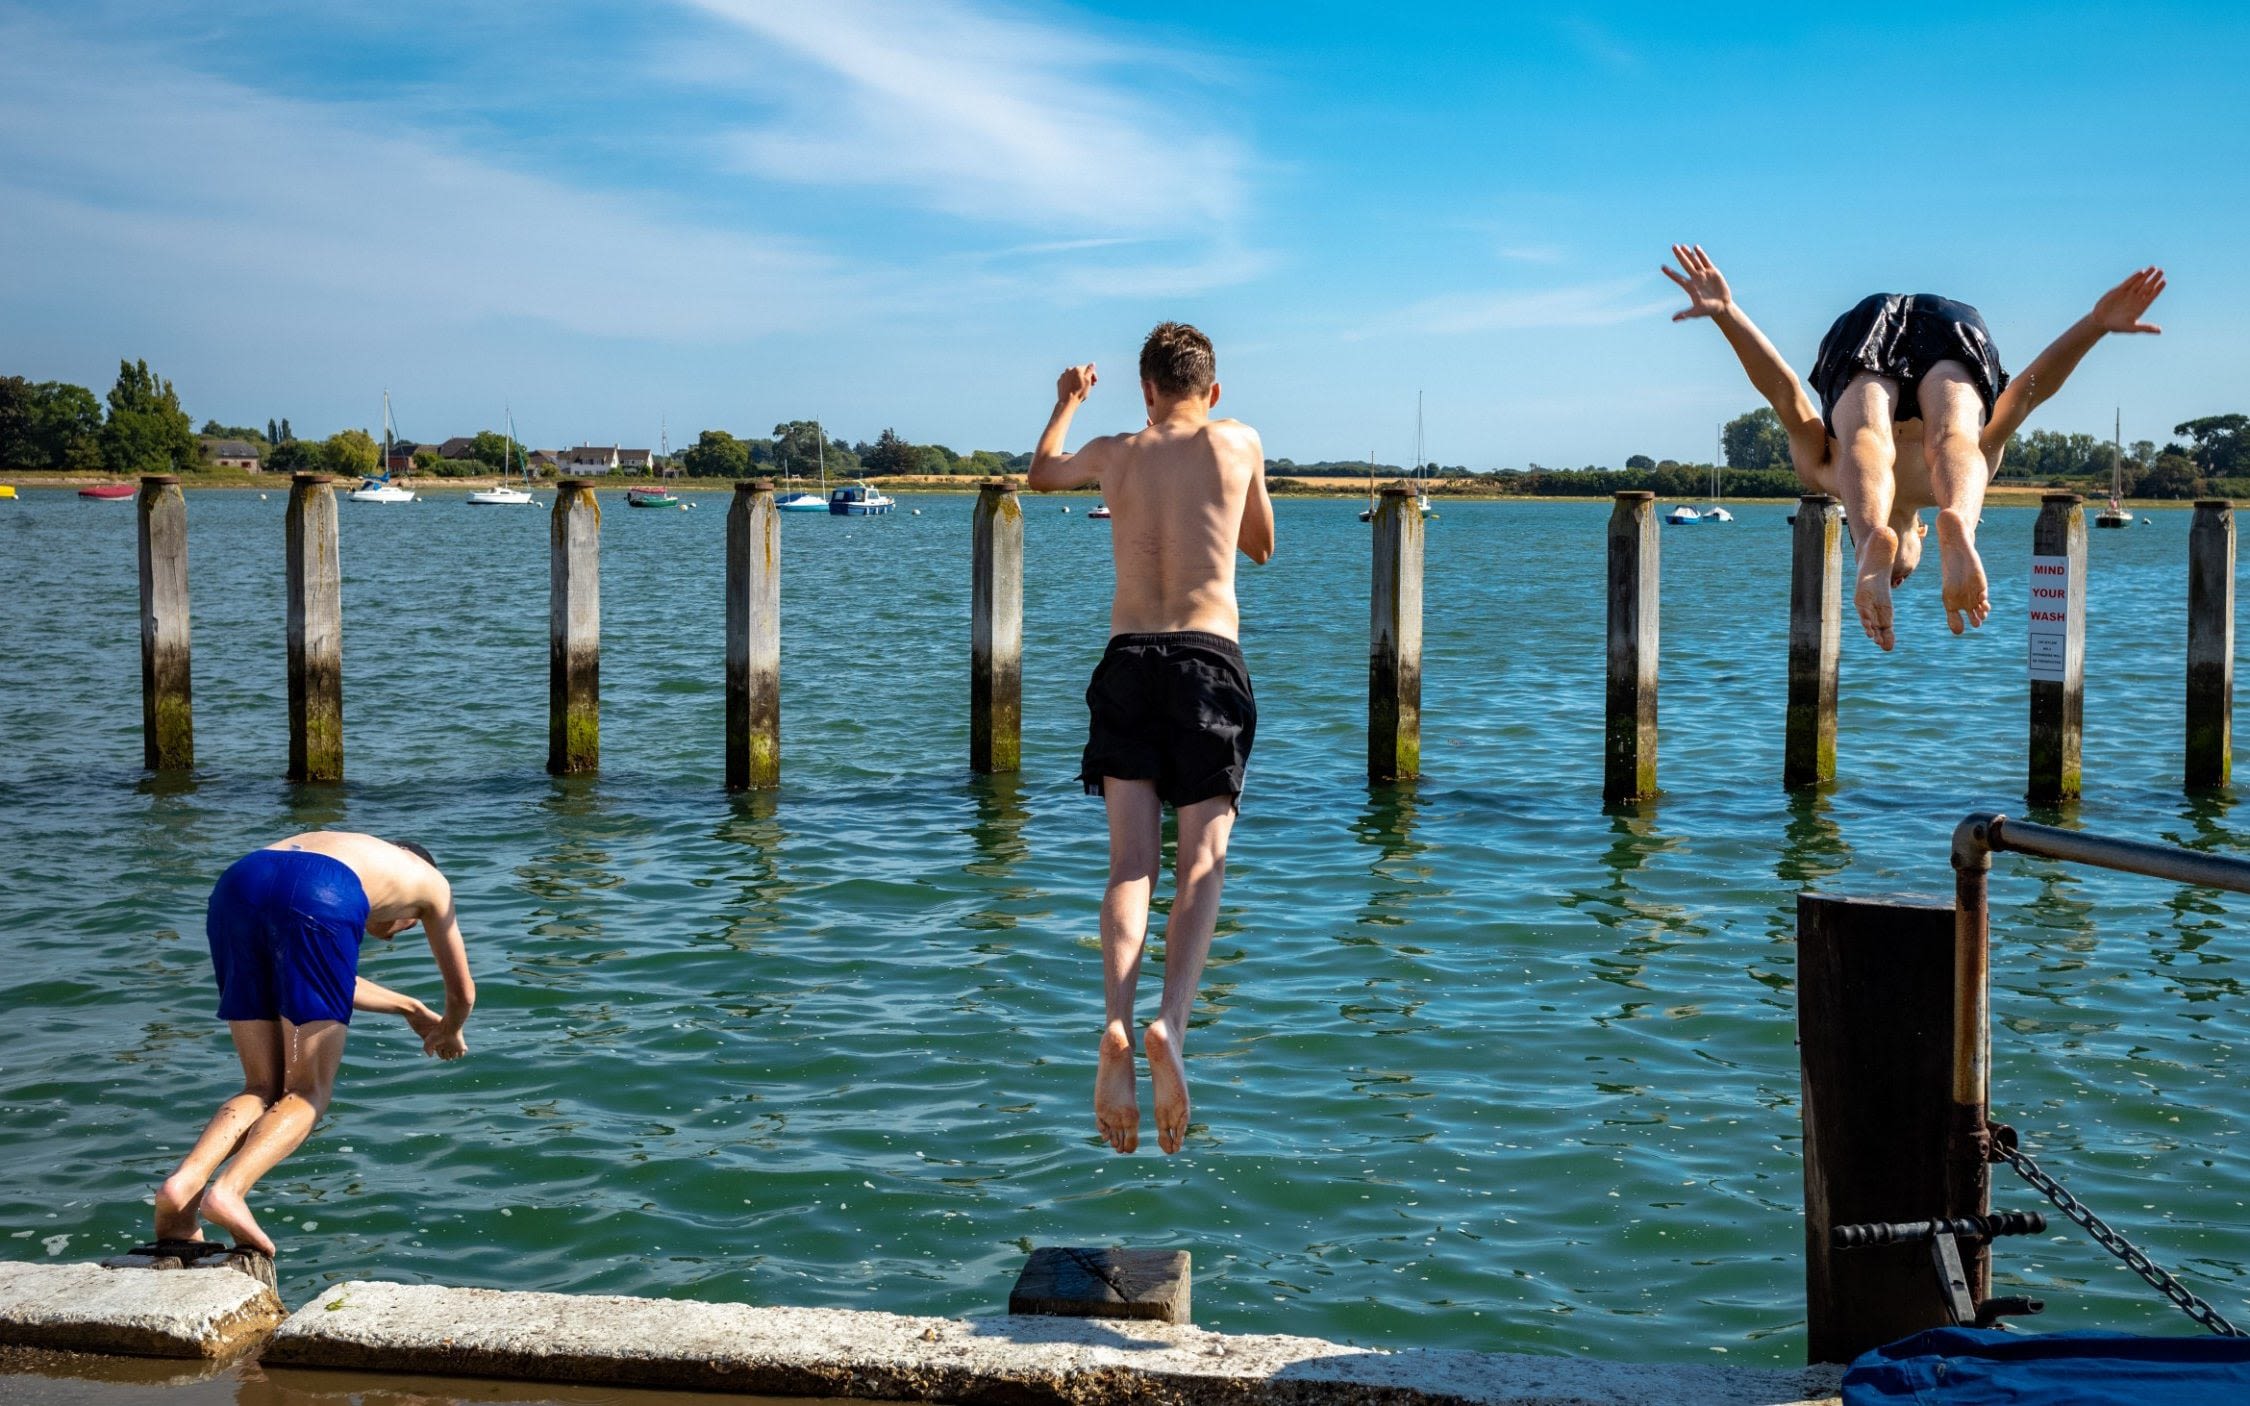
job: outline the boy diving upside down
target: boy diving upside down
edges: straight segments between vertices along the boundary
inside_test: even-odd
[[[202,1241],[201,1219],[222,1227],[242,1246],[273,1254],[245,1199],[258,1180],[300,1145],[327,1107],[354,1009],[402,1016],[422,1041],[424,1053],[451,1061],[467,1052],[461,1032],[476,998],[449,884],[421,847],[362,834],[322,831],[295,836],[238,860],[221,875],[209,898],[205,925],[220,997],[217,1018],[227,1021],[244,1074],[243,1089],[222,1104],[186,1157],[157,1191],[155,1225],[159,1243]],[[444,1014],[357,975],[361,933],[388,940],[418,923],[423,924],[446,992]]]
[[[1713,319],[1788,434],[1794,469],[1809,488],[1839,497],[1849,519],[1856,559],[1855,607],[1867,635],[1886,651],[1894,646],[1892,589],[1914,571],[1921,554],[1921,508],[1934,506],[1942,567],[1941,594],[1951,631],[1982,625],[1990,612],[1988,580],[1974,542],[1984,495],[2010,439],[2035,407],[2056,393],[2087,352],[2107,333],[2159,333],[2142,319],[2167,284],[2161,268],[2143,268],[2113,288],[2012,380],[2004,369],[1982,316],[1968,304],[1930,295],[1872,294],[1837,319],[1822,340],[1811,381],[1824,407],[1817,413],[1795,373],[1733,300],[1728,282],[1698,245],[1671,248],[1681,269],[1662,269],[1692,300],[1673,320]]]
[[[1110,510],[1115,582],[1108,645],[1086,692],[1092,722],[1079,776],[1089,793],[1105,797],[1111,855],[1100,926],[1105,975],[1105,1023],[1099,1050],[1094,1112],[1101,1135],[1120,1154],[1138,1147],[1139,1118],[1130,1027],[1154,881],[1160,868],[1163,806],[1177,811],[1176,893],[1167,924],[1164,984],[1159,1012],[1144,1033],[1160,1148],[1169,1155],[1181,1149],[1191,1112],[1182,1055],[1190,1011],[1217,919],[1228,844],[1256,728],[1256,706],[1239,639],[1234,559],[1237,550],[1261,565],[1274,553],[1274,520],[1258,433],[1238,421],[1210,416],[1220,397],[1211,343],[1197,328],[1168,321],[1148,335],[1139,362],[1147,425],[1137,432],[1093,439],[1074,454],[1063,450],[1071,420],[1098,380],[1092,363],[1065,369],[1027,481],[1034,492],[1098,485]]]

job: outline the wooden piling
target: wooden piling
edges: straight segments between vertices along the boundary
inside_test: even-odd
[[[144,737],[144,766],[151,771],[187,771],[194,763],[191,691],[190,609],[184,495],[177,474],[143,475],[137,501]]]
[[[1424,533],[1423,515],[1413,494],[1404,484],[1384,488],[1372,522],[1372,577],[1369,673],[1368,770],[1370,781],[1385,782],[1411,779],[1419,775]]]
[[[1604,804],[1628,803],[1654,796],[1657,786],[1658,645],[1659,641],[1659,543],[1653,493],[1646,491],[1617,492],[1607,535],[1608,593],[1607,674]]]
[[[306,782],[335,782],[343,777],[343,725],[341,672],[342,612],[338,510],[330,479],[319,473],[294,473],[286,513],[287,650],[289,733],[288,780]]]
[[[2188,644],[2186,685],[2185,786],[2192,792],[2227,788],[2231,780],[2232,669],[2235,649],[2234,602],[2236,535],[2231,503],[2223,499],[2197,500],[2189,537]]]
[[[1797,967],[1798,1033],[1801,1057],[1809,1362],[1848,1362],[1863,1351],[1949,1321],[1926,1244],[1835,1250],[1830,1233],[1837,1224],[1914,1221],[1984,1212],[1983,1196],[1949,1190],[1949,1148],[1953,1117],[1956,914],[1951,906],[1924,901],[1880,900],[1805,893],[1798,900]],[[1986,1284],[1989,1256],[1981,1244],[1964,1243],[1960,1249],[1973,1286]]]
[[[1023,526],[1021,507],[1012,480],[996,479],[981,482],[973,520],[971,718],[971,768],[978,773],[1015,773],[1020,765]]]
[[[593,772],[599,765],[599,665],[600,643],[599,575],[600,510],[590,480],[565,478],[556,484],[550,534],[550,731],[547,771],[556,775]]]
[[[1784,788],[1794,790],[1833,781],[1835,774],[1836,714],[1841,643],[1841,545],[1844,513],[1837,499],[1828,495],[1802,495],[1793,525]]]
[[[726,592],[726,787],[731,790],[768,790],[780,785],[780,527],[771,479],[736,483],[727,521]]]
[[[2073,493],[2045,493],[2034,529],[2029,628],[2029,720],[2027,800],[2038,806],[2077,801],[2081,792],[2084,637],[2087,543],[2081,496]]]
[[[1182,1325],[1191,1323],[1192,1261],[1188,1251],[1098,1248],[1034,1247],[1011,1292],[1008,1305],[1009,1315],[1105,1318],[1163,1322]]]

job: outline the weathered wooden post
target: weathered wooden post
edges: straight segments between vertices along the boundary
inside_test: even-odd
[[[1659,538],[1652,491],[1617,492],[1607,534],[1608,592],[1607,674],[1604,804],[1630,802],[1654,796],[1657,786],[1658,647],[1659,641]]]
[[[1837,499],[1827,495],[1801,496],[1793,528],[1784,778],[1785,790],[1815,786],[1834,780],[1837,699],[1841,638],[1841,548],[1843,511]]]
[[[145,768],[154,771],[186,771],[194,767],[191,686],[190,612],[184,494],[177,474],[143,475],[137,502]]]
[[[319,473],[294,473],[286,515],[287,651],[289,726],[288,780],[331,783],[343,777],[343,727],[341,670],[342,613],[338,509],[329,478]]]
[[[726,592],[726,787],[731,790],[767,790],[780,785],[780,528],[771,479],[736,483],[727,521]]]
[[[550,733],[547,769],[557,775],[595,771],[599,763],[599,665],[600,643],[599,576],[600,509],[589,479],[566,479],[557,481],[550,531]]]
[[[2236,536],[2230,501],[2220,499],[2197,500],[2190,532],[2185,785],[2191,791],[2217,790],[2231,784],[2232,667],[2235,649],[2234,604]]]
[[[1023,526],[1021,507],[1010,479],[981,481],[973,522],[971,720],[971,767],[977,773],[1013,773],[1020,769]]]
[[[1948,1182],[1953,1125],[1956,912],[1940,902],[1862,899],[1807,893],[1798,899],[1797,980],[1807,1270],[1808,1360],[1846,1363],[1863,1351],[1949,1321],[1926,1243],[1836,1250],[1831,1231],[1840,1224],[1919,1221],[1984,1212],[1981,1196],[1972,1191],[1959,1202]],[[1973,1293],[1982,1295],[1989,1258],[1981,1242],[1960,1245]]]
[[[1405,485],[1385,487],[1373,520],[1373,564],[1369,677],[1368,770],[1370,781],[1383,782],[1411,779],[1419,775],[1424,522],[1416,499]]]
[[[2027,799],[2037,806],[2078,800],[2081,791],[2084,637],[2087,541],[2081,496],[2073,493],[2045,493],[2034,529],[2028,638],[2030,707]]]

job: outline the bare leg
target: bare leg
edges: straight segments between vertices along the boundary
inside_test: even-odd
[[[1896,559],[1900,534],[1892,524],[1896,452],[1892,424],[1899,389],[1890,379],[1863,372],[1850,383],[1831,411],[1837,446],[1837,486],[1852,529],[1856,560],[1855,606],[1866,634],[1887,652],[1895,646],[1890,578]]]
[[[1180,1151],[1189,1122],[1190,1106],[1183,1056],[1189,1017],[1213,934],[1223,888],[1227,848],[1235,816],[1234,799],[1222,796],[1179,808],[1174,900],[1166,927],[1164,986],[1159,1015],[1145,1030],[1144,1045],[1149,1060],[1159,1146],[1167,1155]]]
[[[1151,893],[1161,857],[1162,806],[1152,781],[1105,777],[1103,782],[1110,838],[1110,868],[1101,911],[1101,939],[1104,968],[1105,1024],[1101,1039],[1095,1097],[1096,1125],[1116,1152],[1129,1153],[1137,1149],[1139,1121],[1130,1033],[1138,974],[1145,943]]]
[[[230,1233],[238,1245],[249,1245],[272,1255],[275,1245],[261,1230],[244,1199],[259,1180],[302,1143],[328,1105],[349,1027],[339,1021],[319,1021],[298,1025],[282,1020],[280,1027],[286,1058],[284,1092],[249,1129],[235,1158],[213,1179],[203,1195],[202,1215]]]
[[[282,1093],[285,1062],[279,1021],[232,1021],[229,1027],[243,1071],[243,1089],[221,1105],[191,1150],[156,1192],[155,1232],[158,1239],[201,1240],[199,1210],[205,1186],[220,1164],[234,1153],[246,1133]]]
[[[1964,624],[1980,628],[1991,613],[1987,577],[1974,543],[1990,469],[1980,444],[1985,418],[1984,402],[1966,366],[1947,360],[1934,366],[1919,386],[1918,398],[1925,426],[1925,448],[1937,512],[1936,525],[1942,565],[1942,597],[1949,627],[1956,636],[1964,633]]]
[[[1894,589],[1910,577],[1918,567],[1928,527],[1920,518],[1918,511],[1894,507],[1891,524],[1898,535],[1898,544],[1890,579]]]

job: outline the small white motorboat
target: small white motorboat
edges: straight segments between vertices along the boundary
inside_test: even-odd
[[[1112,518],[1112,512],[1103,504],[1097,504],[1097,506],[1090,510],[1087,515],[1091,519],[1098,519],[1104,520]]]
[[[1690,525],[1701,522],[1703,515],[1688,505],[1676,505],[1665,517],[1665,522],[1674,525]]]
[[[860,481],[837,488],[829,495],[828,510],[832,515],[853,516],[887,514],[895,507],[895,500],[883,494],[874,486]]]
[[[775,506],[778,511],[827,513],[828,509],[827,500],[819,494],[799,491],[776,499]]]
[[[465,500],[468,505],[493,506],[531,506],[534,501],[531,494],[524,490],[503,485],[470,493]]]
[[[1698,515],[1698,520],[1702,522],[1731,523],[1735,520],[1734,516],[1727,510],[1720,506],[1710,505],[1701,510]]]
[[[387,474],[381,477],[368,476],[361,479],[358,487],[347,494],[348,500],[356,502],[389,503],[405,503],[415,501],[416,495],[404,487],[391,483]]]

